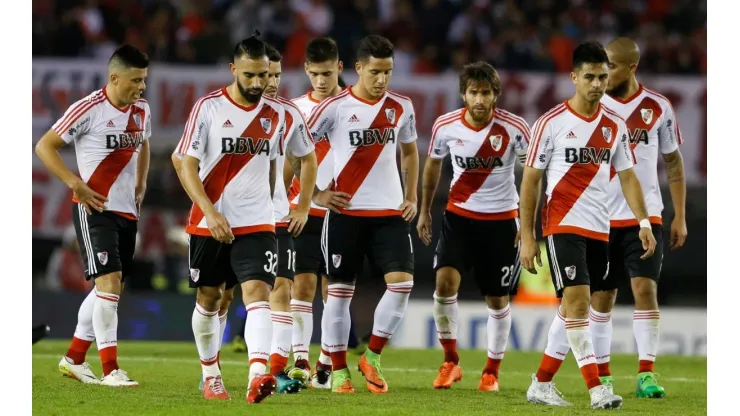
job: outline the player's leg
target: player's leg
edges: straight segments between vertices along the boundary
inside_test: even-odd
[[[459,365],[459,356],[457,352],[458,320],[458,309],[457,297],[461,280],[461,271],[471,268],[466,266],[466,259],[469,264],[470,256],[466,256],[466,248],[470,248],[466,241],[465,234],[468,229],[467,225],[468,220],[450,213],[444,213],[442,227],[435,251],[433,262],[436,278],[435,291],[433,295],[433,312],[438,338],[444,350],[444,359],[432,386],[437,389],[446,389],[462,379],[462,371]]]
[[[658,353],[660,316],[657,295],[657,287],[662,265],[663,251],[663,231],[661,225],[653,225],[653,233],[657,242],[655,254],[645,260],[638,258],[644,253],[639,238],[639,229],[633,229],[628,240],[629,242],[625,248],[626,267],[631,280],[632,289],[635,300],[635,309],[633,317],[633,329],[639,355],[638,379],[636,391],[637,397],[646,398],[661,398],[665,396],[665,389],[658,384],[654,372],[654,363]]]
[[[350,306],[355,286],[355,276],[361,271],[365,253],[366,218],[330,213],[324,223],[321,246],[323,252],[329,280],[327,298],[322,317],[322,348],[329,353],[332,361],[332,375],[331,379],[332,391],[338,393],[355,393],[347,363],[347,341],[351,325],[350,314]]]
[[[247,316],[245,328],[245,338],[248,346],[249,364],[249,384],[246,400],[250,403],[259,403],[274,392],[277,387],[277,382],[274,376],[267,372],[267,368],[272,338],[272,323],[269,299],[270,293],[273,287],[278,265],[277,241],[274,233],[266,232],[237,236],[232,243],[231,258],[231,265],[240,283],[244,303],[247,310]]]
[[[59,364],[59,370],[63,375],[77,380],[87,384],[99,384],[100,380],[94,374],[86,361],[86,353],[91,345],[95,340],[95,334],[93,329],[92,318],[95,302],[97,296],[94,287],[81,304],[78,313],[78,322],[71,343],[67,352],[61,360]]]
[[[220,352],[222,348],[225,329],[227,324],[227,320],[228,310],[234,297],[234,286],[236,283],[236,279],[234,278],[230,281],[225,283],[225,286],[221,298],[218,315],[220,328],[218,340],[218,351],[216,361],[216,365],[221,369],[220,358]],[[199,390],[202,391],[205,383],[205,377],[201,375]],[[229,274],[232,274],[229,269]]]
[[[196,289],[196,303],[191,320],[194,337],[200,360],[202,372],[201,379],[204,399],[227,400],[231,398],[224,387],[221,375],[219,360],[221,325],[219,317],[225,290],[226,280],[233,274],[229,262],[230,246],[221,243],[209,236],[200,236],[192,235],[189,242],[189,286]]]
[[[358,367],[364,376],[368,390],[374,393],[385,393],[389,390],[382,371],[380,360],[381,353],[385,345],[399,326],[404,316],[413,284],[414,259],[413,252],[413,244],[410,236],[408,224],[400,216],[369,218],[369,252],[371,259],[383,272],[387,288],[376,308],[374,318],[373,330],[367,349],[360,359]]]
[[[292,237],[285,227],[276,229],[278,261],[277,274],[275,283],[269,296],[272,324],[273,328],[270,355],[270,373],[277,378],[277,393],[298,393],[303,386],[307,387],[310,374],[306,371],[299,369],[293,372],[294,379],[289,376],[286,370],[291,348],[293,321],[290,302],[291,288],[295,273],[295,257],[296,253]]]
[[[310,215],[301,235],[294,239],[294,244],[296,253],[295,264],[295,276],[291,292],[290,306],[293,319],[292,340],[292,345],[295,367],[310,372],[309,348],[313,331],[313,300],[316,294],[317,277],[320,272],[323,255],[321,251],[321,234],[323,223],[323,218]]]

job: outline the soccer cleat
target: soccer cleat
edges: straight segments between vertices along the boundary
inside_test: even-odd
[[[442,366],[439,368],[439,372],[436,378],[433,383],[433,387],[436,389],[450,389],[453,383],[458,382],[462,380],[462,371],[459,365],[455,364],[452,362],[444,362]]]
[[[248,348],[247,347],[246,342],[243,337],[242,337],[238,335],[233,338],[233,339],[231,343],[232,345],[232,350],[236,353],[241,353],[248,352]]]
[[[603,385],[608,389],[610,394],[614,394],[614,378],[611,376],[601,376],[603,377],[599,377],[602,384]]]
[[[274,376],[267,374],[263,374],[253,378],[250,383],[246,399],[248,403],[259,403],[274,393],[277,387],[277,381]]]
[[[607,386],[603,385],[599,385],[589,390],[591,398],[591,409],[617,409],[621,408],[623,401],[621,396],[613,394]]]
[[[297,380],[300,382],[302,388],[309,388],[310,372],[310,366],[306,360],[300,360],[296,365],[287,372],[288,377],[292,379]]]
[[[85,384],[100,384],[100,381],[91,370],[87,362],[77,365],[70,363],[67,359],[67,357],[63,357],[59,363],[59,370],[63,376],[77,380]]]
[[[138,387],[139,383],[129,378],[124,370],[120,369],[116,369],[106,376],[101,379],[101,384],[104,385],[114,387]]]
[[[380,366],[380,356],[367,349],[360,359],[358,365],[358,369],[365,378],[367,389],[371,392],[380,394],[387,393],[388,387]]]
[[[289,377],[285,372],[282,372],[275,377],[277,382],[277,393],[284,393],[291,394],[298,393],[301,389],[303,384],[300,380]]]
[[[535,373],[532,376],[532,382],[526,393],[527,400],[532,403],[539,404],[543,404],[553,406],[572,406],[572,404],[564,400],[562,393],[557,390],[553,382],[539,382],[537,379]]]
[[[318,389],[332,389],[331,378],[331,366],[327,366],[319,364],[317,364],[316,368],[313,375],[311,377],[311,387]]]
[[[649,372],[638,373],[638,378],[636,392],[636,396],[639,398],[663,398],[665,395],[665,389],[657,383],[658,374]]]
[[[217,376],[215,377],[210,377],[205,380],[205,387],[203,390],[203,398],[210,400],[231,400],[231,399],[223,384],[221,376]]]
[[[499,392],[499,384],[496,376],[492,374],[482,374],[478,387],[478,391]]]
[[[351,380],[351,376],[348,368],[345,368],[340,370],[332,372],[332,381],[331,379],[332,392],[337,393],[355,393]]]

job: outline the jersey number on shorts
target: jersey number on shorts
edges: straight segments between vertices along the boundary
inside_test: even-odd
[[[295,272],[296,252],[289,249],[285,251],[287,251],[288,259],[288,269],[291,271]]]
[[[277,273],[278,259],[277,253],[269,251],[265,252],[267,263],[264,267],[265,271],[274,275]]]
[[[510,285],[512,276],[512,273],[514,269],[514,265],[510,265],[512,266],[504,266],[501,270],[503,274],[501,281],[501,285],[502,287],[506,287]]]

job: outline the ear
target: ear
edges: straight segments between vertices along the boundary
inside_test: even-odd
[[[118,74],[114,73],[110,73],[112,74],[109,74],[109,82],[113,85],[117,85],[119,78]]]
[[[576,72],[571,72],[570,75],[572,81],[574,85],[577,85],[577,76]]]
[[[341,74],[343,70],[343,63],[344,62],[340,61],[338,63],[338,73]]]
[[[631,74],[636,74],[637,68],[638,68],[638,64],[630,64],[629,69],[630,67]]]
[[[359,75],[361,71],[362,65],[360,61],[358,59],[355,64],[355,69],[358,74]]]
[[[308,66],[309,66],[308,62],[304,62],[304,70],[308,76]]]
[[[236,77],[236,68],[234,63],[229,63],[229,68],[231,73]]]

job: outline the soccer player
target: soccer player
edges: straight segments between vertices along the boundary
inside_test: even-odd
[[[657,243],[655,255],[643,260],[640,254],[639,223],[629,208],[621,191],[619,178],[615,176],[612,180],[609,191],[609,208],[611,219],[610,242],[610,268],[604,290],[592,293],[591,322],[595,352],[602,383],[613,388],[613,378],[610,373],[609,362],[612,333],[611,311],[615,301],[618,282],[626,276],[630,278],[635,304],[633,328],[639,356],[638,378],[636,392],[637,397],[662,398],[666,392],[657,382],[653,369],[657,354],[659,334],[659,314],[657,296],[657,286],[663,259],[663,231],[661,215],[663,205],[657,173],[658,154],[663,157],[675,213],[671,226],[671,250],[683,246],[687,235],[685,216],[686,186],[681,154],[679,149],[682,139],[675,113],[667,98],[645,87],[636,80],[636,72],[641,54],[635,42],[627,38],[618,38],[607,45],[606,50],[610,63],[609,84],[602,103],[615,111],[626,120],[631,147],[638,161],[634,169],[645,194],[649,218]]]
[[[322,288],[327,286],[325,266],[321,249],[321,235],[327,206],[335,210],[345,206],[349,195],[339,193],[327,188],[333,176],[333,159],[328,139],[316,137],[315,150],[318,166],[318,173],[316,181],[315,198],[321,205],[311,202],[308,220],[303,233],[295,238],[296,253],[295,266],[295,278],[291,293],[292,297],[290,304],[293,320],[292,346],[295,363],[295,368],[289,372],[291,377],[305,378],[310,372],[309,347],[313,331],[313,317],[312,304],[315,297],[318,277],[322,275]],[[339,75],[342,71],[343,65],[339,58],[337,45],[333,39],[326,37],[311,40],[306,47],[306,61],[304,67],[312,86],[312,90],[293,101],[306,117],[310,116],[314,108],[321,102],[340,93],[342,89],[339,85]],[[315,388],[330,389],[331,359],[327,351],[322,348],[321,353],[311,377],[311,386]],[[298,164],[288,155],[289,164],[285,166],[285,179],[292,178],[293,183],[289,191],[292,209],[296,209],[301,199],[301,185],[297,179],[302,173]],[[327,294],[322,294],[325,301]]]
[[[139,386],[117,364],[117,308],[124,280],[132,271],[138,219],[146,188],[146,182],[149,166],[149,138],[151,134],[151,117],[149,105],[141,96],[146,87],[148,56],[132,46],[123,44],[112,55],[108,64],[108,80],[105,87],[74,103],[41,139],[36,146],[36,153],[46,167],[73,191],[73,221],[86,270],[86,278],[95,280],[95,287],[80,306],[77,325],[70,348],[59,364],[59,370],[65,375],[86,383],[118,387],[125,386]],[[100,381],[93,373],[84,359],[92,341],[96,340],[104,375]],[[73,141],[75,145],[80,178],[67,168],[57,151]]]
[[[376,308],[373,331],[368,348],[359,360],[359,368],[365,377],[370,392],[384,393],[389,390],[380,367],[380,355],[385,344],[395,331],[403,318],[413,284],[413,248],[408,224],[416,215],[418,168],[417,136],[412,103],[408,98],[387,90],[393,68],[393,44],[382,36],[370,35],[360,40],[355,67],[359,75],[358,83],[339,94],[322,102],[313,112],[308,123],[314,137],[326,137],[331,145],[334,163],[332,189],[349,195],[349,204],[329,213],[325,221],[322,245],[329,279],[328,296],[322,318],[322,328],[326,330],[322,347],[330,353],[333,367],[332,391],[342,393],[354,392],[346,359],[348,337],[350,329],[350,303],[354,293],[354,282],[366,255],[383,272],[388,288]],[[396,161],[399,143],[401,150],[401,181]]]
[[[441,173],[442,161],[450,154],[454,172],[441,232],[435,253],[433,266],[437,275],[433,311],[438,335],[444,350],[444,361],[433,384],[434,388],[447,389],[463,377],[456,348],[458,314],[457,295],[463,274],[474,277],[488,307],[488,359],[478,386],[479,391],[498,391],[498,372],[505,350],[511,326],[509,299],[510,288],[515,286],[519,275],[518,252],[519,225],[518,220],[518,196],[514,181],[514,165],[526,157],[530,134],[529,126],[521,117],[497,108],[496,103],[501,93],[501,82],[496,70],[489,63],[477,62],[465,66],[459,78],[459,88],[465,107],[441,116],[435,122],[423,175],[421,207],[417,228],[422,243],[429,245],[432,237],[431,206]]]
[[[628,205],[639,220],[642,257],[647,258],[654,254],[655,244],[640,184],[632,168],[634,161],[629,146],[625,121],[613,111],[600,103],[608,82],[608,58],[602,46],[594,41],[580,44],[574,51],[571,78],[576,87],[574,96],[551,110],[538,119],[533,128],[533,140],[528,152],[521,188],[521,266],[535,274],[534,259],[539,261],[539,247],[534,235],[534,215],[539,184],[543,175],[547,175],[547,198],[543,212],[543,234],[547,239],[547,248],[552,278],[557,294],[563,300],[558,312],[565,318],[566,336],[590,393],[591,407],[599,409],[622,407],[622,398],[612,393],[599,379],[588,317],[591,290],[600,290],[608,269],[609,218],[607,197],[611,171],[618,175]],[[559,345],[553,345],[549,336],[548,345],[541,365],[527,392],[529,402],[560,406],[571,405],[558,394],[551,381],[561,361],[557,356]]]
[[[203,396],[208,399],[230,399],[222,383],[218,360],[220,325],[218,316],[224,291],[240,283],[245,304],[248,311],[245,331],[250,361],[247,399],[248,403],[258,403],[274,392],[277,383],[275,377],[267,373],[272,327],[269,300],[278,265],[272,197],[274,192],[276,176],[276,162],[285,128],[286,110],[280,102],[263,95],[268,76],[269,66],[265,45],[256,34],[236,44],[230,69],[235,79],[231,85],[202,97],[194,106],[175,154],[181,161],[176,167],[181,181],[193,204],[186,230],[190,235],[190,286],[197,288],[196,306],[191,320],[205,380]]]

